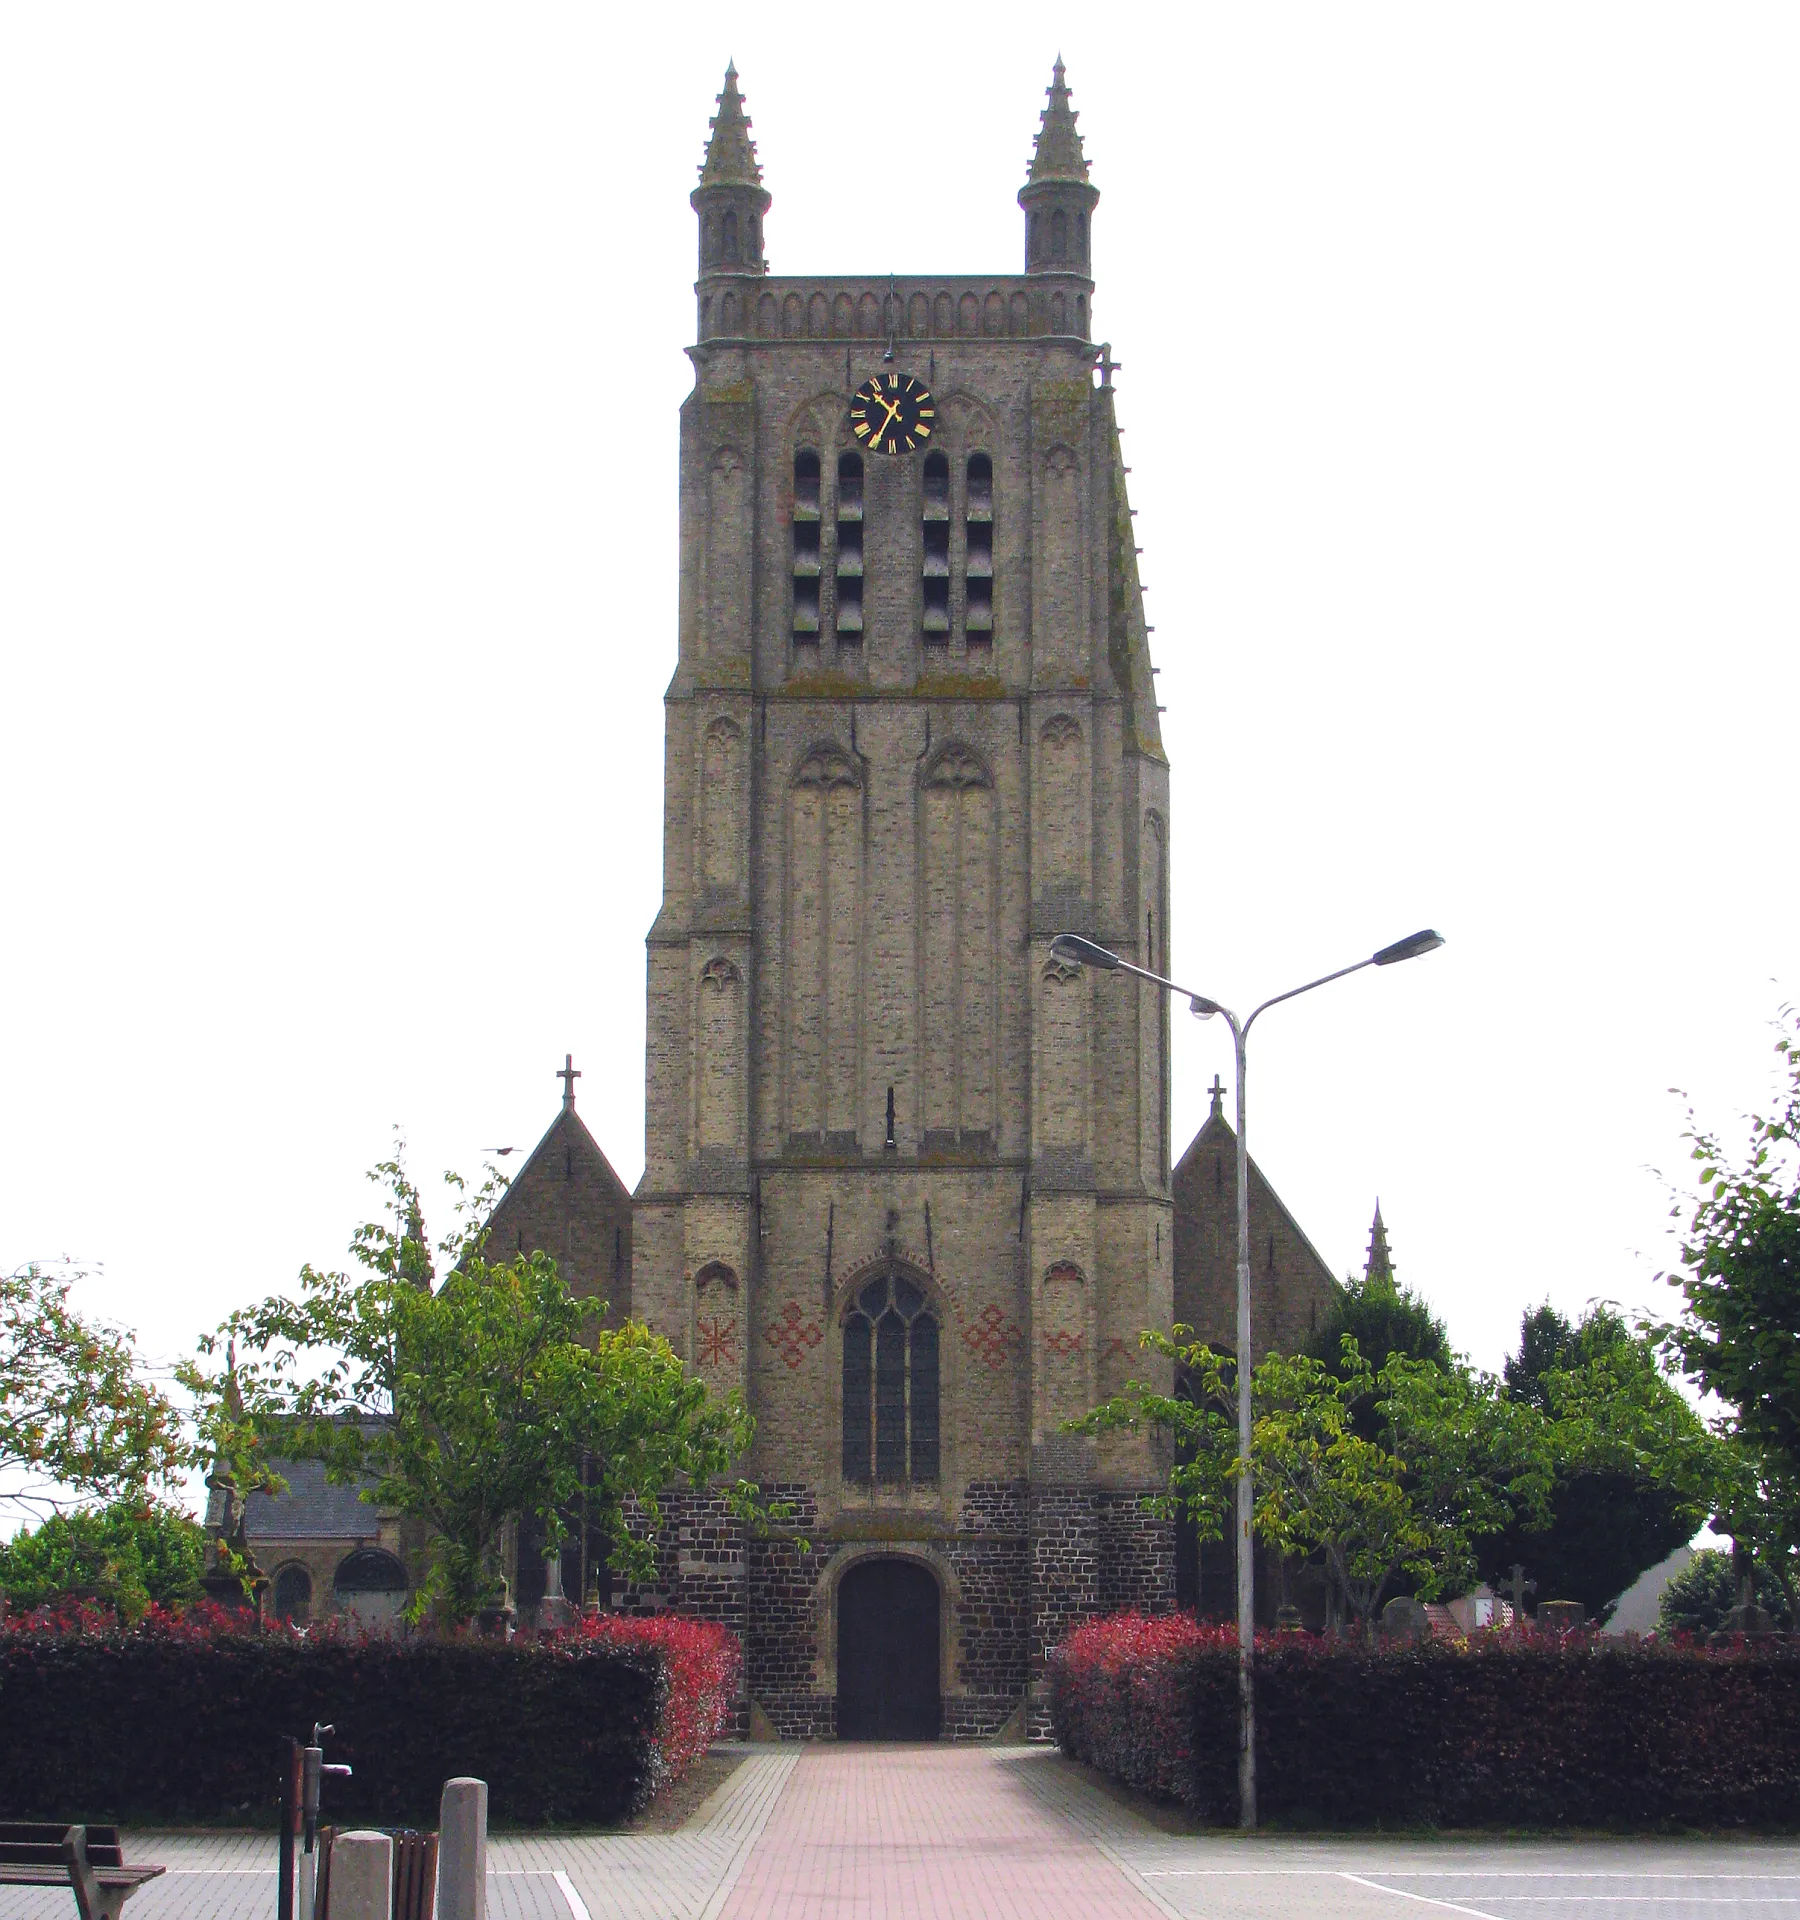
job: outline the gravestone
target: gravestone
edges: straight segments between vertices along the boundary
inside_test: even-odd
[[[1416,1599],[1409,1597],[1397,1597],[1387,1603],[1381,1613],[1381,1633],[1384,1643],[1396,1646],[1425,1644],[1431,1636],[1429,1619],[1424,1606]]]
[[[1581,1602],[1572,1600],[1548,1600],[1539,1603],[1535,1617],[1539,1629],[1561,1636],[1584,1627],[1586,1623],[1585,1607]]]

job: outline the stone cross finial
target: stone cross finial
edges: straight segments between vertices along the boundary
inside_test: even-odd
[[[581,1077],[581,1071],[573,1068],[572,1061],[572,1054],[565,1054],[565,1068],[558,1071],[557,1076],[565,1081],[563,1104],[565,1110],[574,1110],[575,1104],[574,1079]]]
[[[1211,1089],[1211,1117],[1222,1117],[1224,1090],[1220,1076],[1216,1073]]]
[[[1101,371],[1101,384],[1103,390],[1111,390],[1113,385],[1112,376],[1115,372],[1122,370],[1123,364],[1115,361],[1111,358],[1111,342],[1106,342],[1101,345],[1098,363]]]

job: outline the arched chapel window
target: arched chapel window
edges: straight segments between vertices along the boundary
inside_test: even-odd
[[[843,1319],[843,1478],[848,1484],[894,1486],[935,1484],[939,1474],[939,1324],[922,1289],[896,1270],[862,1287]]]
[[[739,258],[739,233],[737,212],[728,209],[723,216],[723,243],[724,257],[727,262],[736,262]]]
[[[1068,216],[1064,209],[1056,209],[1052,217],[1052,255],[1055,262],[1065,262],[1068,257]],[[735,245],[735,232],[728,224],[727,243],[729,257],[735,257],[735,253],[729,252]]]
[[[295,1564],[283,1568],[277,1575],[274,1586],[274,1610],[277,1618],[284,1621],[303,1623],[311,1616],[312,1582],[308,1570],[303,1566]]]

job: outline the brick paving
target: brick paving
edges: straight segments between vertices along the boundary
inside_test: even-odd
[[[1524,1920],[1800,1920],[1800,1844],[1750,1839],[1433,1839],[1258,1837],[1172,1831],[1102,1792],[1082,1771],[1045,1748],[825,1745],[756,1749],[675,1834],[496,1834],[489,1843],[489,1913],[494,1920],[908,1920],[1124,1920]],[[272,1834],[135,1832],[126,1836],[126,1856],[170,1868],[128,1904],[129,1920],[273,1920],[276,1842]],[[0,1888],[0,1920],[69,1920],[75,1908],[67,1891]]]

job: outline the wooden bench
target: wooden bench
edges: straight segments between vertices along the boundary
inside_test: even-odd
[[[126,1900],[139,1887],[166,1871],[161,1865],[125,1865],[117,1827],[0,1821],[0,1885],[71,1887],[82,1920],[118,1920]]]

